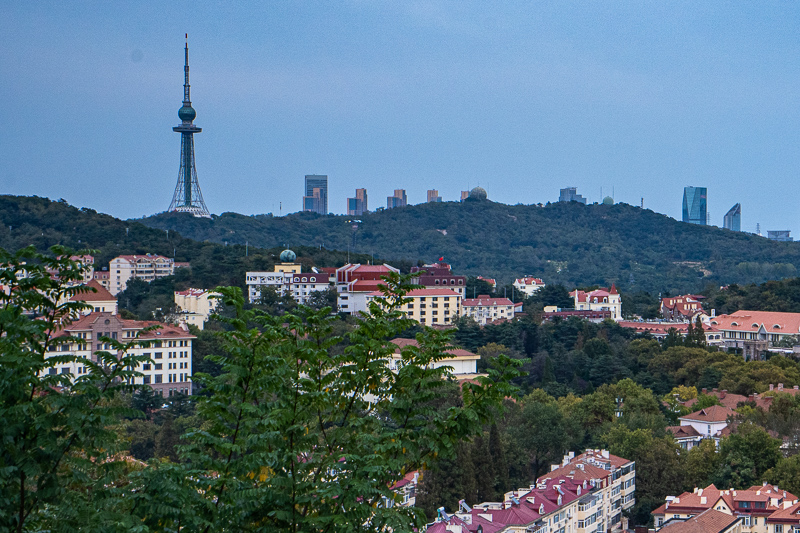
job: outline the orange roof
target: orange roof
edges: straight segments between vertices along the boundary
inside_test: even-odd
[[[686,520],[671,520],[664,524],[660,531],[671,533],[720,533],[734,526],[742,518],[713,509],[709,509],[693,517]]]
[[[400,338],[396,338],[389,341],[398,346],[394,353],[400,353],[402,348],[406,346],[413,346],[418,347],[419,343],[414,339]],[[450,347],[446,349],[447,353],[456,357],[463,357],[480,358],[478,355],[460,348]]]
[[[724,406],[715,405],[678,418],[681,420],[685,420],[707,422],[725,422],[729,416],[734,412],[731,409]]]
[[[734,313],[726,315],[719,315],[710,319],[710,325],[716,326],[720,329],[738,331],[756,332],[763,326],[767,333],[797,334],[800,333],[800,313],[791,313],[741,310]]]
[[[461,304],[466,307],[481,306],[510,306],[515,304],[509,299],[505,298],[491,298],[487,295],[481,295],[475,299],[464,299]]]
[[[795,503],[795,504],[785,508],[781,508],[771,514],[766,520],[770,523],[781,522],[783,523],[800,524],[800,503]]]
[[[112,301],[116,302],[117,298],[114,296],[97,281],[94,278],[83,286],[95,289],[95,291],[92,291],[74,295],[68,300],[73,301],[91,302],[106,301]]]

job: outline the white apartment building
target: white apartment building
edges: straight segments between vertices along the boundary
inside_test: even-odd
[[[179,317],[188,323],[197,327],[201,330],[204,328],[204,324],[215,310],[219,302],[218,298],[221,294],[207,290],[190,288],[186,290],[174,292],[174,301],[178,310]]]
[[[161,324],[157,322],[128,320],[111,313],[94,312],[60,330],[59,336],[69,336],[77,338],[80,342],[53,345],[45,357],[68,354],[77,355],[77,361],[49,369],[49,373],[71,374],[74,379],[86,374],[87,370],[81,359],[98,361],[94,352],[111,349],[110,344],[100,340],[102,336],[128,343],[138,339],[149,341],[149,346],[131,348],[130,353],[149,356],[153,362],[141,364],[135,369],[143,374],[135,383],[148,385],[163,396],[168,396],[178,393],[191,394],[192,358],[192,342],[196,337],[190,334],[185,327]],[[158,325],[160,328],[145,332],[145,328]]]
[[[503,502],[485,502],[471,507],[461,500],[457,511],[452,516],[440,511],[437,521],[427,527],[428,533],[441,533],[487,531],[525,533],[605,533],[609,531],[618,531],[624,527],[623,511],[635,505],[635,462],[611,455],[606,450],[588,450],[577,458],[571,453],[565,456],[561,464],[553,466],[551,472],[538,478],[535,484],[505,493]]]
[[[461,305],[461,316],[470,317],[482,326],[495,321],[504,319],[509,320],[513,319],[516,313],[522,311],[522,303],[516,304],[509,299],[505,298],[494,298],[487,295],[480,295],[476,298],[472,299],[463,299]]]
[[[523,293],[527,296],[531,296],[546,286],[542,279],[528,276],[515,279],[513,286],[519,291]]]
[[[109,267],[109,284],[108,289],[111,294],[115,295],[125,290],[130,279],[140,279],[149,283],[155,279],[173,275],[175,267],[173,259],[153,254],[144,255],[121,255],[112,260]]]
[[[327,290],[330,286],[330,276],[326,273],[301,273],[298,265],[297,271],[273,272],[246,272],[246,282],[249,301],[254,304],[261,296],[262,287],[273,287],[279,295],[290,294],[300,305],[305,305],[314,292]],[[276,265],[276,270],[280,265]]]

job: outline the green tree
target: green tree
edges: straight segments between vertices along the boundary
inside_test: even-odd
[[[719,448],[720,464],[715,475],[715,483],[719,486],[729,486],[742,489],[760,482],[766,472],[777,465],[781,459],[780,445],[782,441],[773,438],[762,428],[750,422],[745,422],[738,426],[735,433],[721,439]]]
[[[782,459],[773,467],[767,471],[764,477],[771,483],[780,487],[780,488],[796,494],[800,493],[800,455],[792,455],[794,456]]]
[[[720,456],[716,448],[715,442],[711,439],[703,439],[700,443],[692,448],[686,455],[686,475],[688,488],[701,487],[705,487],[713,481],[713,476],[719,467],[720,461]]]

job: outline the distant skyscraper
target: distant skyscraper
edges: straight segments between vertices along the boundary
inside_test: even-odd
[[[682,214],[682,221],[700,225],[707,225],[707,187],[698,187],[686,186],[684,190]]]
[[[438,190],[428,190],[427,193],[427,202],[429,203],[442,202],[442,198],[438,195]]]
[[[396,189],[393,196],[387,197],[387,209],[398,207],[407,206],[407,197],[405,189]]]
[[[576,187],[567,187],[560,190],[559,202],[570,202],[572,201],[584,204],[588,201],[583,197],[577,193]]]
[[[366,189],[356,189],[356,193],[354,198],[347,198],[347,214],[353,216],[359,216],[368,211],[367,194]]]
[[[460,197],[460,201],[462,202],[469,198],[470,191],[461,191]]]
[[[324,215],[328,213],[328,175],[305,175],[305,195],[303,198],[303,211],[309,211],[318,213]]]
[[[723,222],[723,227],[730,230],[735,231],[741,231],[741,203],[737,203],[725,214]]]
[[[180,132],[182,136],[181,151],[181,160],[177,185],[168,212],[186,212],[198,217],[210,218],[209,212],[204,202],[199,186],[195,164],[193,134],[201,132],[201,128],[194,125],[193,121],[196,117],[196,111],[191,107],[189,77],[188,54],[188,33],[185,48],[185,77],[183,105],[179,110],[178,115],[182,122],[179,126],[173,127],[173,131]]]
[[[790,242],[794,240],[790,235],[790,230],[768,230],[768,239],[777,241]]]

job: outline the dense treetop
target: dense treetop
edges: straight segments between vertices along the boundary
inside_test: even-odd
[[[709,284],[754,283],[796,276],[800,261],[800,244],[776,242],[750,234],[683,223],[654,212],[625,204],[607,205],[584,205],[576,203],[556,203],[545,206],[499,204],[487,200],[422,204],[362,215],[356,230],[352,221],[355,217],[298,213],[282,217],[225,213],[212,219],[199,219],[169,212],[140,220],[153,228],[174,230],[194,239],[272,247],[287,243],[346,250],[354,246],[354,250],[388,259],[434,260],[443,255],[460,274],[494,276],[502,283],[509,283],[516,277],[532,273],[550,283],[560,283],[569,287],[616,284],[622,291],[695,292]]]

